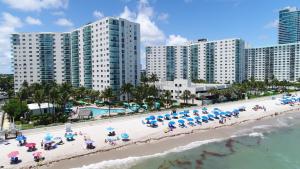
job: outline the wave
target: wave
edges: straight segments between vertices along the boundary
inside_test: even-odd
[[[104,161],[98,163],[92,164],[78,168],[72,168],[75,169],[128,169],[145,160],[153,158],[158,157],[164,156],[171,153],[176,153],[181,152],[195,148],[203,145],[206,144],[214,142],[218,142],[223,140],[225,139],[209,139],[211,140],[199,141],[193,142],[189,144],[184,146],[180,146],[164,152],[162,153],[158,153],[151,155],[142,156],[136,157],[129,157],[121,159],[110,160]]]
[[[263,138],[264,137],[263,133],[255,132],[251,133],[247,136],[254,137],[259,137]]]

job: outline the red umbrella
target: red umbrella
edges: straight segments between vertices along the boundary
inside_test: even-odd
[[[32,154],[34,155],[32,156],[36,157],[40,157],[42,153],[43,152],[36,152]]]
[[[9,153],[8,156],[10,158],[15,157],[19,155],[19,152],[17,151],[13,151]]]
[[[36,145],[36,143],[27,143],[25,146],[29,148],[35,147]]]

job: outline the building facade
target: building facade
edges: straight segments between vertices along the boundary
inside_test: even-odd
[[[283,44],[300,42],[300,12],[297,8],[293,7],[288,7],[290,8],[286,8],[279,11],[279,33],[278,37],[279,41],[279,44]]]
[[[92,89],[101,91],[110,86],[116,93],[124,83],[130,83],[136,86],[139,82],[140,78],[140,28],[139,24],[120,18],[107,17],[95,22],[86,25],[68,33],[21,33],[12,35],[12,45],[14,62],[15,84],[15,91],[19,90],[25,80],[30,84],[37,82],[43,82],[56,81],[57,83],[68,82],[75,87],[83,86]]]
[[[231,85],[227,84],[206,84],[192,83],[191,80],[187,79],[176,79],[172,81],[159,81],[154,83],[157,88],[158,88],[160,92],[170,91],[171,93],[171,98],[174,99],[180,99],[180,98],[185,90],[187,90],[189,91],[197,97],[205,96],[209,95],[208,91],[211,89],[217,89],[219,90],[227,88]]]
[[[70,61],[71,57],[70,40],[70,33],[22,33],[18,34],[13,34],[11,39],[12,47],[13,62],[14,72],[14,87],[17,92],[22,85],[25,80],[28,84],[37,83],[47,83],[52,81],[56,81],[58,83],[71,82],[71,78]]]
[[[221,83],[226,83],[241,82],[246,79],[245,68],[244,41],[240,39],[229,39],[214,41],[209,41],[202,39],[196,42],[191,42],[185,45],[177,46],[152,46],[146,47],[146,66],[147,74],[149,75],[153,73],[157,75],[159,79],[171,81],[171,80],[178,79],[204,80],[210,83],[216,82]]]
[[[287,81],[297,81],[300,77],[300,43],[293,43],[289,44],[285,44],[270,46],[269,47],[251,48],[245,49],[245,53],[247,60],[247,79],[253,79],[261,81],[268,80],[276,79],[280,81],[286,80]]]

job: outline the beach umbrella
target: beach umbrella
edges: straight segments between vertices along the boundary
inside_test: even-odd
[[[212,114],[208,114],[208,118],[212,119],[216,117]]]
[[[181,115],[185,114],[185,112],[179,112],[180,116]]]
[[[13,151],[9,153],[8,156],[10,158],[16,157],[20,154],[19,153],[18,151]]]
[[[201,117],[197,116],[196,115],[195,120],[201,120]]]
[[[170,114],[165,114],[165,117],[170,117]]]
[[[155,120],[155,116],[152,115],[150,116],[149,117],[150,120]]]
[[[32,147],[35,147],[36,145],[36,143],[28,143],[24,146],[30,148]]]
[[[205,106],[204,108],[203,106],[202,111],[207,111],[208,110]]]
[[[193,110],[193,113],[198,113],[200,111],[196,110]]]
[[[169,124],[170,125],[172,126],[175,125],[175,121],[170,121]]]
[[[122,139],[128,139],[129,137],[130,136],[126,133],[122,133],[121,136]]]
[[[221,112],[220,115],[222,116],[226,116],[228,114],[225,112]]]
[[[157,116],[157,119],[163,119],[163,117],[164,116],[161,115]]]
[[[50,134],[48,132],[44,138],[44,140],[49,141],[51,141],[53,138],[54,137]]]
[[[194,121],[194,119],[192,118],[188,118],[187,121]]]
[[[208,121],[209,120],[207,116],[202,116],[202,120],[204,121]]]
[[[69,139],[71,139],[75,136],[71,133],[67,133],[65,137]]]
[[[189,113],[189,110],[184,110],[184,113]]]
[[[185,122],[185,121],[181,119],[177,121],[179,122],[177,123],[184,124]]]
[[[20,135],[16,137],[17,142],[18,141],[22,141],[26,140],[26,137],[22,135]]]
[[[232,114],[230,111],[226,111],[227,116],[231,116]]]
[[[110,132],[111,132],[115,130],[114,128],[110,127],[106,128],[106,130]]]
[[[213,114],[216,116],[220,115],[220,112],[216,111],[213,111]]]
[[[85,143],[86,144],[91,144],[95,141],[90,140],[86,140]]]
[[[42,153],[43,152],[36,152],[32,154],[34,155],[32,156],[37,157],[41,157]]]
[[[174,117],[178,116],[178,112],[177,114],[176,112],[172,114]]]

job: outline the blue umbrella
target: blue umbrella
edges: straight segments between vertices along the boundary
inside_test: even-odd
[[[230,111],[226,111],[227,116],[231,116],[232,114]]]
[[[189,110],[184,110],[185,113],[189,113]]]
[[[121,136],[122,139],[128,139],[129,137],[130,136],[126,133],[122,133]]]
[[[187,121],[194,121],[194,119],[192,118],[188,118]]]
[[[220,112],[216,111],[215,111],[212,113],[216,116],[220,115]]]
[[[170,121],[169,124],[170,125],[172,126],[175,125],[175,121]]]
[[[194,113],[200,112],[197,110],[193,110],[193,114]]]
[[[226,116],[228,114],[225,112],[221,112],[220,115],[222,116]]]
[[[72,139],[74,136],[72,133],[68,133],[68,135],[67,133],[65,137],[68,139]]]
[[[153,125],[157,123],[157,121],[156,120],[152,120],[151,122],[150,120],[151,125]]]
[[[183,124],[185,123],[185,121],[180,119],[179,121],[178,119],[178,123]]]
[[[208,121],[208,117],[206,116],[202,116],[202,120],[204,121]]]
[[[201,119],[198,115],[197,117],[196,115],[195,120],[201,120]]]
[[[47,135],[43,138],[47,141],[51,141],[53,137],[52,135],[48,133],[49,134],[45,134]]]
[[[165,117],[170,117],[170,114],[165,114]]]
[[[163,119],[163,116],[159,115],[158,117],[157,115],[157,119]]]
[[[114,128],[110,127],[106,128],[106,130],[110,132],[111,132],[115,130]]]
[[[148,117],[152,120],[155,120],[155,116],[152,115]]]
[[[208,114],[208,118],[212,119],[216,117],[212,114]]]
[[[181,112],[178,114],[182,115],[186,113],[185,112]]]
[[[175,116],[178,116],[178,113],[174,113],[171,115]]]
[[[16,140],[18,141],[22,141],[26,140],[26,137],[22,135],[18,135],[20,136],[17,136]]]

